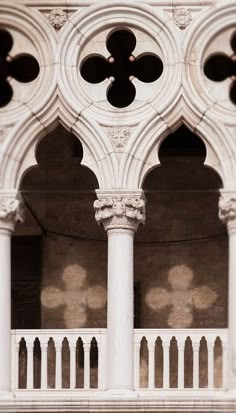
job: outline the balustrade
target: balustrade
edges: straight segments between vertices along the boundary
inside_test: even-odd
[[[107,386],[106,374],[107,370],[107,329],[82,329],[80,330],[20,330],[12,331],[12,381],[14,390],[74,390],[105,390]],[[227,346],[227,329],[134,329],[134,384],[135,390],[147,390],[158,391],[163,389],[171,391],[174,387],[179,390],[190,388],[197,390],[205,389],[226,388]],[[175,351],[175,371],[176,385],[173,387],[173,351]],[[145,337],[147,358],[143,360],[142,349],[142,344]],[[146,372],[147,388],[143,388],[140,378]],[[160,376],[157,385],[157,371],[161,372],[161,381]],[[187,375],[191,384],[185,382]],[[65,356],[66,348],[69,355]],[[173,337],[176,341],[173,347]]]
[[[82,330],[22,330],[12,331],[12,381],[14,389],[24,389],[31,390],[38,388],[43,390],[48,389],[54,389],[59,390],[63,388],[72,389],[79,387],[86,389],[93,387],[104,390],[106,381],[106,329],[84,329]],[[63,367],[63,356],[64,358],[63,343],[67,339],[69,350],[69,360],[65,369]],[[77,371],[81,366],[78,365],[82,363],[83,379],[81,383],[77,385]],[[37,378],[36,363],[37,357],[39,359],[40,371]],[[94,370],[96,370],[95,375],[98,378],[91,383],[91,376]],[[40,346],[40,351],[36,354],[36,339],[38,339]],[[49,343],[51,342],[54,355],[50,358]],[[55,377],[50,377],[50,383],[54,382],[54,386],[49,385],[49,365],[51,362],[50,374]],[[95,363],[92,357],[92,353],[95,346],[96,352]],[[70,377],[67,386],[63,386],[66,376]],[[19,380],[21,375],[26,376],[23,380]],[[102,369],[102,374],[97,370]]]
[[[136,390],[144,387],[141,385],[142,365],[144,373],[146,370],[147,385],[146,387],[151,390],[155,389],[156,371],[161,369],[162,381],[162,386],[158,386],[159,388],[170,389],[173,387],[180,390],[189,387],[196,389],[205,388],[209,389],[226,387],[226,359],[227,329],[164,329],[160,330],[152,329],[137,329],[134,333],[135,359],[135,374],[134,381]],[[174,372],[177,379],[177,386],[171,386],[171,367],[171,354],[174,350],[171,344],[174,337],[177,343],[177,354],[175,360]],[[187,369],[185,357],[187,340],[191,340],[192,348],[188,355],[191,359],[190,364],[192,365],[191,370]],[[141,344],[144,338],[147,340],[148,358],[142,357]],[[158,366],[156,359],[158,351],[161,352],[162,363]],[[215,357],[216,343],[220,349],[220,355],[218,359]],[[200,366],[200,351],[203,356],[205,362]],[[200,377],[203,377],[207,385],[200,385]],[[200,349],[204,339],[206,343],[205,351]],[[191,386],[185,384],[186,375],[191,382]],[[161,339],[162,345],[157,347],[157,341],[158,337]],[[217,376],[217,381],[214,377]]]

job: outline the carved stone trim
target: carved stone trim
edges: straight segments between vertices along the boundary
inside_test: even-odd
[[[175,8],[173,12],[173,19],[176,25],[182,30],[183,30],[191,23],[192,19],[192,15],[188,9],[184,8]]]
[[[236,192],[235,194],[227,193],[222,193],[219,202],[219,218],[220,218],[222,222],[228,225],[228,227],[232,227],[236,230]]]
[[[48,19],[50,23],[54,28],[58,30],[64,25],[67,20],[67,16],[66,12],[62,9],[58,8],[52,9],[48,16]]]
[[[115,151],[120,153],[123,152],[124,149],[129,139],[131,134],[131,130],[130,127],[126,126],[114,126],[116,127],[111,127],[107,128],[107,130],[108,136],[112,143],[115,150]]]
[[[125,229],[130,229],[136,231],[139,225],[145,223],[145,201],[142,196],[138,197],[126,196],[110,196],[112,197],[100,198],[94,202],[95,216],[96,221],[100,225],[104,225],[105,230],[116,228]]]
[[[0,230],[3,229],[3,230],[14,231],[15,225],[17,223],[22,223],[24,220],[24,210],[22,198],[18,194],[15,198],[11,195],[0,195]]]

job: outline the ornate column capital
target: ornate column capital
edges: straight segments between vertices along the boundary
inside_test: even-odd
[[[228,230],[235,230],[236,232],[236,191],[231,191],[221,190],[221,195],[219,201],[219,217],[223,223],[227,224]]]
[[[95,218],[99,225],[103,225],[106,231],[110,229],[128,229],[136,231],[140,224],[144,225],[145,221],[145,197],[142,190],[134,191],[123,191],[119,190],[115,191],[104,191],[98,190],[96,191],[98,199],[94,202]]]
[[[15,227],[16,223],[20,223],[24,221],[24,212],[23,201],[19,193],[13,192],[0,191],[0,230],[8,231],[13,232]]]

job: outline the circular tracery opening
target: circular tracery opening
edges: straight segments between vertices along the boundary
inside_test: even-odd
[[[203,67],[204,73],[208,79],[217,82],[221,82],[229,78],[233,81],[230,86],[229,95],[230,99],[236,106],[236,32],[234,32],[231,37],[230,41],[230,45],[233,53],[231,55],[227,55],[221,52],[210,55],[206,60]]]
[[[136,90],[132,82],[135,77],[141,81],[148,83],[153,82],[159,78],[163,71],[163,64],[159,56],[152,53],[146,53],[136,57],[132,54],[136,45],[136,37],[131,31],[122,29],[123,30],[116,30],[111,32],[107,39],[106,46],[108,50],[111,54],[108,59],[94,54],[87,56],[81,66],[80,72],[85,81],[92,83],[99,83],[103,81],[107,78],[112,82],[107,91],[107,101],[113,106],[119,108],[127,107],[135,100]]]
[[[11,76],[12,77],[19,82],[23,83],[27,83],[32,81],[37,78],[40,70],[38,61],[31,55],[26,53],[18,55],[14,57],[10,56],[10,52],[13,46],[13,39],[11,35],[8,31],[4,29],[0,29],[0,107],[4,107],[11,101],[13,94],[13,90],[8,80]]]

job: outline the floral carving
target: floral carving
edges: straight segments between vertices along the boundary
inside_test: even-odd
[[[94,202],[95,216],[96,221],[101,225],[102,223],[106,229],[115,228],[126,228],[137,229],[138,225],[145,223],[145,201],[140,198],[132,198],[119,197],[115,198],[105,198],[99,199]]]
[[[0,199],[0,220],[1,226],[14,228],[14,224],[23,222],[24,218],[24,211],[22,202],[21,198],[15,198],[4,196]]]
[[[112,127],[108,128],[108,136],[110,139],[114,147],[117,152],[122,152],[130,137],[131,133],[130,128],[125,126],[126,127]]]
[[[67,20],[67,16],[64,10],[60,9],[61,8],[57,8],[50,11],[48,18],[50,23],[55,29],[59,29],[64,25]]]
[[[234,197],[230,195],[224,195],[223,197],[222,195],[219,201],[219,217],[223,223],[228,223],[234,221],[236,222],[236,196]]]
[[[175,8],[173,12],[173,19],[176,25],[182,30],[183,30],[190,24],[192,20],[192,16],[189,10],[185,8]]]

